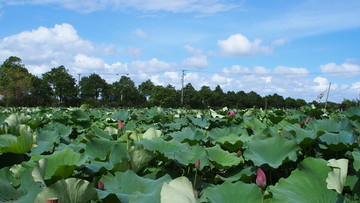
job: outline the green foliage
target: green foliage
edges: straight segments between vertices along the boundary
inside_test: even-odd
[[[243,110],[235,109],[236,114],[230,117],[228,108],[201,110],[173,109],[156,107],[148,109],[41,108],[8,108],[0,109],[0,195],[0,201],[35,202],[44,202],[46,198],[55,197],[70,202],[150,202],[177,202],[355,202],[360,202],[359,180],[360,160],[359,146],[360,124],[358,108],[349,108],[345,111],[333,112],[305,107],[303,111],[290,109],[284,110],[264,110],[253,108]],[[259,167],[266,175],[266,186],[259,187],[256,180]],[[124,124],[124,128],[118,128],[119,120]]]

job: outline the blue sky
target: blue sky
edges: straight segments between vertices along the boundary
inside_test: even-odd
[[[185,83],[190,83],[197,89],[204,85],[214,88],[218,84],[225,91],[255,91],[262,96],[277,93],[285,97],[300,98],[310,101],[316,100],[318,95],[326,90],[331,82],[329,101],[340,102],[344,99],[359,99],[360,92],[360,0],[305,0],[301,1],[275,0],[245,0],[241,1],[229,0],[179,0],[175,1],[155,0],[17,0],[0,0],[0,62],[11,56],[19,56],[30,72],[38,76],[63,64],[75,78],[96,73],[111,83],[118,80],[120,76],[127,74],[138,84],[148,79],[159,85],[172,85],[180,90],[182,70],[186,70]]]

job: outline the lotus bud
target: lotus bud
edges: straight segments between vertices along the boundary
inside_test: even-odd
[[[310,117],[307,117],[305,123],[309,123],[311,119]]]
[[[200,168],[200,160],[198,159],[195,164],[195,168],[198,168],[196,169]]]
[[[257,169],[256,183],[259,187],[264,188],[266,187],[266,176],[262,169],[260,168]]]
[[[234,116],[235,114],[235,113],[232,109],[229,113],[229,116]]]
[[[104,190],[104,183],[102,181],[98,181],[98,189],[103,190]]]
[[[301,123],[298,123],[298,125],[301,129],[302,127]]]
[[[124,125],[119,119],[118,124],[118,129],[123,129],[124,127]]]
[[[240,148],[237,152],[237,156],[239,157],[242,156],[242,152]]]
[[[60,199],[56,198],[49,198],[45,200],[45,203],[58,203],[58,200]]]

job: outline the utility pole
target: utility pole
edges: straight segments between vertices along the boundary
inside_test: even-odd
[[[184,101],[184,81],[185,71],[188,71],[186,70],[182,70],[182,76],[181,83],[182,81],[181,95],[181,104],[183,107]]]
[[[327,94],[325,105],[325,109],[326,109],[328,101],[329,93],[331,87],[331,83],[330,81],[328,89]]]
[[[81,86],[79,85],[81,77],[81,73],[78,73],[78,86]]]

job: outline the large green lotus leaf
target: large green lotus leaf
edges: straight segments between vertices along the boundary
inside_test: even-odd
[[[80,109],[77,109],[72,112],[73,116],[73,120],[82,121],[86,121],[90,120],[90,118],[88,114],[89,113],[87,113],[84,111]]]
[[[47,164],[45,172],[45,179],[49,179],[53,176],[61,177],[62,178],[66,178],[70,176],[75,168],[78,166],[82,165],[85,161],[81,156],[80,154],[75,152],[72,150],[67,146],[66,148],[61,151],[56,151],[52,154],[51,155],[43,156],[47,160]]]
[[[285,125],[284,128],[285,130],[290,132],[294,132],[293,136],[294,136],[296,142],[300,145],[304,146],[308,146],[310,145],[317,139],[318,135],[316,131],[317,130],[312,129],[310,130],[301,128],[296,124],[292,124],[294,125]]]
[[[226,148],[231,151],[235,151],[239,150],[243,143],[249,139],[249,137],[247,133],[244,133],[240,136],[235,134],[231,134],[227,136],[220,137],[216,142],[216,144],[218,144]]]
[[[194,126],[191,126],[184,128],[180,131],[174,132],[175,133],[170,133],[170,136],[174,139],[180,142],[184,141],[185,140],[198,140],[196,141],[202,140],[206,137],[205,136],[206,131],[202,129],[198,128]]]
[[[72,132],[72,128],[69,124],[68,126],[61,123],[56,122],[52,122],[44,126],[43,130],[54,131],[55,131],[63,138],[67,138]],[[47,140],[46,138],[45,140]]]
[[[193,116],[189,116],[189,118],[193,125],[198,126],[204,128],[210,125],[207,118],[204,117],[200,118],[196,118]]]
[[[74,178],[69,178],[65,180],[60,180],[46,188],[37,195],[35,202],[41,203],[46,201],[46,199],[53,198],[59,198],[58,203],[73,203],[88,202],[96,197],[96,191],[92,185],[88,181],[80,179]]]
[[[32,176],[35,182],[39,182],[43,184],[44,185],[46,185],[45,182],[44,178],[46,169],[47,161],[48,160],[44,158],[40,160],[39,160],[37,164],[32,171]]]
[[[267,164],[274,168],[278,168],[284,161],[288,159],[293,161],[297,161],[297,152],[299,148],[296,142],[292,140],[289,140],[288,140],[280,135],[261,140],[256,137],[252,139],[247,143],[244,144],[248,147],[243,153],[244,159],[253,161],[254,165],[259,166],[263,164]]]
[[[255,184],[247,184],[243,182],[239,181],[235,183],[225,182],[223,184],[209,187],[204,190],[203,193],[202,197],[206,197],[209,201],[210,202],[219,203],[217,202],[228,203],[240,203],[244,202],[248,203],[253,202],[262,202],[263,197],[262,192],[260,187],[259,187]]]
[[[248,167],[239,171],[239,170],[232,171],[232,170],[227,171],[225,176],[221,176],[219,175],[215,176],[217,177],[224,181],[231,182],[235,182],[240,180],[241,181],[246,182],[250,182],[256,174],[256,170],[252,167]]]
[[[235,126],[235,127],[217,128],[211,129],[209,132],[209,136],[212,140],[216,142],[219,138],[224,137],[226,137],[230,135],[231,134],[239,135],[245,132],[245,129],[241,126]]]
[[[343,114],[350,118],[355,120],[356,119],[360,119],[360,108],[358,107],[351,107],[347,109],[345,109],[347,110],[343,112]]]
[[[342,194],[343,188],[345,184],[347,174],[348,170],[348,163],[349,163],[348,159],[340,159],[338,160],[334,159],[330,159],[327,164],[331,169],[332,167],[332,171],[330,171],[326,180],[328,189],[334,189],[340,194]]]
[[[22,124],[18,125],[15,125],[10,128],[9,127],[8,133],[10,134],[0,135],[0,152],[4,153],[9,152],[17,154],[24,154],[28,152],[32,147],[33,143],[33,139],[30,127]]]
[[[353,160],[354,158],[353,166],[356,171],[359,171],[360,169],[360,152],[356,151],[354,151],[353,153],[352,151]]]
[[[121,110],[117,112],[111,115],[110,114],[110,118],[114,119],[115,120],[119,120],[123,122],[128,120],[130,117],[130,113],[126,110]]]
[[[87,144],[86,142],[85,153],[85,154],[94,159],[97,158],[101,160],[105,160],[106,159],[108,154],[116,144],[116,142],[115,141],[107,140],[99,138],[92,138]]]
[[[278,183],[274,186],[270,186],[269,190],[273,195],[273,203],[280,202],[278,203],[289,202],[300,202],[298,203],[307,202],[337,202],[338,197],[336,191],[327,189],[326,179],[328,174],[331,170],[327,165],[327,161],[322,159],[317,159],[310,157],[304,160],[299,164],[297,169],[293,171],[289,177],[285,179],[281,178]]]
[[[160,197],[161,195],[161,203],[195,203],[196,201],[194,192],[192,184],[186,177],[182,176],[177,178],[173,180],[168,183],[163,183],[161,190]]]
[[[24,113],[14,113],[16,114],[12,114],[7,117],[4,121],[5,122],[10,126],[16,125],[25,124],[31,119],[31,116],[23,114]]]
[[[8,179],[9,174],[7,174],[9,170],[8,168],[3,168],[1,169],[0,170],[0,202],[3,202],[11,200],[17,199],[23,194],[19,194],[18,192],[13,186]]]
[[[318,131],[333,132],[340,132],[342,130],[342,126],[340,122],[336,119],[323,119],[319,120],[314,120],[312,123]]]
[[[191,150],[194,154],[194,159],[192,161],[193,164],[195,164],[197,160],[200,160],[200,165],[199,169],[201,170],[206,166],[208,166],[213,167],[213,166],[208,157],[207,153],[205,149],[205,147],[197,145],[193,146],[191,146]]]
[[[104,138],[107,139],[112,140],[112,136],[108,134],[110,133],[106,132],[98,127],[94,126],[92,129],[92,130],[95,134],[96,136],[100,138]]]
[[[255,132],[260,131],[268,127],[266,123],[262,122],[262,121],[255,117],[253,117],[249,119],[244,119],[244,123],[243,124],[246,128],[251,129]]]
[[[328,145],[337,145],[341,144],[346,145],[350,145],[354,143],[356,141],[357,137],[357,136],[349,132],[345,131],[341,131],[338,133],[330,133],[328,132],[322,135],[319,139],[323,142],[324,142]]]
[[[153,128],[149,128],[143,135],[142,138],[145,139],[150,139],[157,138],[162,136],[162,131],[160,130],[156,130],[156,129],[152,127]]]
[[[109,157],[109,162],[113,168],[113,170],[120,171],[125,171],[129,169],[130,168],[130,164],[128,160],[130,159],[130,155],[128,152],[126,143],[118,143],[118,144],[114,146],[114,147],[111,151]]]
[[[138,145],[136,146],[132,146],[130,149],[130,162],[131,168],[135,173],[137,172],[145,166],[155,157],[155,153],[151,151],[144,149],[142,145]]]
[[[234,166],[239,164],[244,161],[242,157],[238,157],[236,153],[229,153],[228,151],[224,151],[219,145],[215,145],[214,147],[206,148],[207,153],[210,160],[215,164],[220,166],[224,168]]]
[[[195,156],[194,152],[191,151],[190,146],[186,143],[181,143],[174,139],[169,141],[166,141],[160,138],[155,138],[150,140],[146,139],[136,142],[143,145],[145,149],[152,151],[157,151],[165,155],[167,158],[175,160],[185,165],[191,163]]]
[[[104,185],[104,190],[97,190],[99,199],[105,199],[109,194],[115,194],[121,202],[128,203],[141,203],[156,202],[160,202],[160,191],[163,183],[171,181],[171,176],[167,175],[155,180],[150,179],[141,177],[129,169],[128,171],[124,172],[116,172],[114,176],[110,173],[100,179]]]

